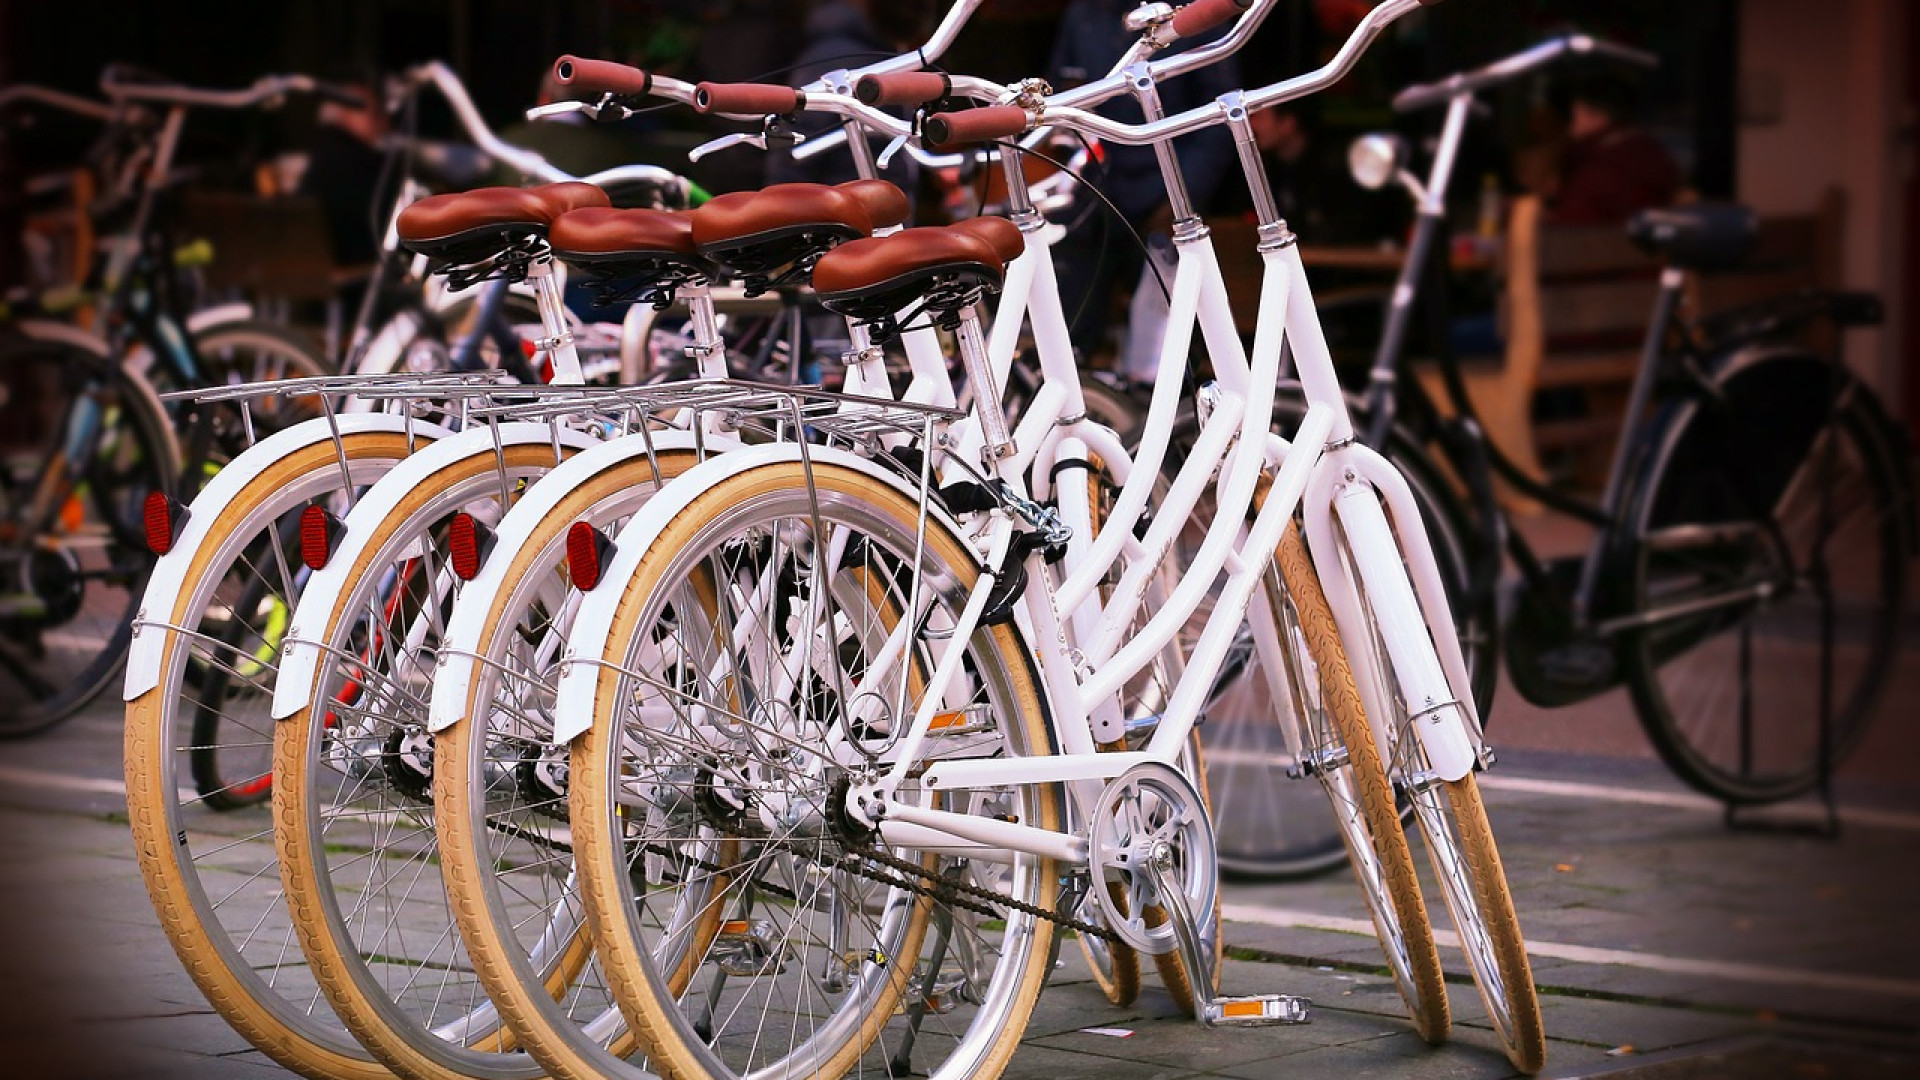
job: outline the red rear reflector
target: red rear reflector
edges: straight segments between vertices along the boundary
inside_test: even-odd
[[[452,569],[461,580],[470,581],[477,577],[490,549],[492,538],[490,530],[469,514],[461,512],[454,515],[449,525],[448,544]]]
[[[166,555],[171,551],[189,517],[187,507],[163,493],[155,491],[149,494],[144,501],[143,512],[146,541],[148,547],[155,555]]]
[[[322,570],[330,559],[342,528],[340,519],[323,506],[316,504],[307,506],[301,513],[299,527],[300,546],[302,562],[312,570]]]
[[[612,544],[602,532],[585,521],[573,523],[567,535],[567,553],[569,573],[574,587],[582,591],[589,591],[598,584],[605,569],[604,565],[612,549]]]

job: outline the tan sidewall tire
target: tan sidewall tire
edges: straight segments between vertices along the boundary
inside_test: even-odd
[[[170,670],[183,659],[171,630],[168,634],[160,683],[128,705],[124,741],[125,774],[129,817],[137,861],[164,933],[198,988],[219,1013],[243,1037],[277,1063],[316,1080],[391,1080],[392,1073],[376,1061],[348,1057],[291,1031],[256,1001],[226,964],[194,909],[179,858],[181,849],[165,808],[178,797],[174,790],[160,790],[165,761],[173,750],[163,730],[165,694],[179,680]],[[264,471],[235,502],[222,509],[219,521],[241,518],[299,477],[318,470],[338,468],[335,446],[330,443],[301,449]],[[363,433],[344,434],[341,443],[349,460],[402,460],[412,449],[403,433]],[[186,603],[209,571],[210,550],[195,557],[168,621],[173,626],[187,625]],[[216,525],[212,535],[227,535]]]
[[[1509,990],[1513,1026],[1512,1039],[1503,1047],[1515,1069],[1530,1075],[1544,1068],[1546,1050],[1543,1024],[1529,960],[1501,860],[1473,773],[1444,785],[1458,833],[1462,859],[1471,874],[1476,905],[1486,928],[1502,982]],[[1491,1013],[1493,1007],[1482,989],[1483,1002]]]
[[[1124,942],[1109,939],[1104,942],[1110,966],[1105,971],[1092,949],[1087,934],[1076,932],[1076,939],[1094,980],[1111,1004],[1123,1007],[1131,1004],[1137,999],[1141,986],[1138,952]],[[1116,904],[1124,905],[1125,899],[1118,885],[1109,883],[1109,892]]]
[[[316,854],[325,850],[308,831],[309,769],[315,733],[310,703],[276,725],[273,797],[275,831],[282,881],[303,949],[317,981],[340,1018],[368,1050],[402,1075],[418,1080],[466,1080],[466,1074],[421,1053],[381,1015],[381,1011],[351,975],[360,962],[336,939],[325,915],[327,886],[320,878]],[[392,535],[425,506],[453,485],[477,475],[552,465],[554,452],[550,444],[507,446],[503,459],[491,447],[446,466],[417,485],[375,529],[327,621],[324,641],[332,641],[350,597]],[[503,1026],[469,1041],[468,1049],[505,1055],[518,1049],[513,1032]],[[570,951],[563,976],[570,981],[586,963],[590,951],[583,947]]]
[[[602,717],[612,715],[619,680],[603,679],[597,690],[594,725],[572,742],[570,766],[571,822],[581,889],[607,977],[635,1035],[650,1053],[650,1066],[670,1080],[707,1080],[693,1049],[681,1040],[676,1004],[656,998],[645,970],[646,961],[623,925],[625,869],[620,838],[607,835],[608,775],[611,749]],[[653,550],[663,557],[644,559],[634,578],[625,584],[609,642],[625,642],[671,559],[709,521],[734,506],[768,492],[803,489],[807,481],[800,463],[783,462],[760,466],[726,479],[693,501],[662,530]],[[998,1076],[1017,1047],[1049,970],[1053,923],[1035,919],[1026,964],[998,1039],[983,1057],[977,1076]],[[1009,679],[1027,727],[1028,745],[1039,749],[1051,745],[1026,652],[1011,629],[1003,625],[985,631],[1007,663]],[[882,508],[911,533],[919,516],[914,503],[860,473],[830,464],[812,467],[814,487]],[[849,1070],[884,1028],[910,979],[911,967],[896,966],[893,977],[875,1000],[859,1034],[814,1073],[818,1080],[834,1080]],[[974,555],[937,521],[927,521],[927,549],[951,568],[961,587],[970,587],[978,574]],[[918,956],[932,902],[923,896],[898,954]],[[1039,905],[1051,908],[1058,900],[1058,874],[1045,862],[1038,871]],[[1042,800],[1042,826],[1060,828],[1057,792]]]
[[[578,1052],[568,1037],[554,1031],[532,994],[543,993],[552,1001],[552,986],[528,987],[516,974],[512,955],[523,947],[503,935],[489,912],[487,877],[494,871],[469,826],[474,810],[469,770],[477,700],[470,697],[462,718],[435,735],[434,797],[443,879],[473,967],[504,1019],[551,1075],[562,1080],[598,1080],[597,1064]],[[519,582],[554,534],[565,530],[594,504],[637,483],[654,483],[652,467],[645,458],[614,465],[576,487],[529,535],[529,541],[509,566],[505,580]],[[490,656],[496,634],[502,627],[510,590],[502,589],[490,610],[477,653]],[[692,452],[664,452],[657,455],[661,480],[670,480],[695,464]],[[720,911],[716,906],[695,935],[702,948],[718,930]],[[636,1045],[631,1032],[623,1033],[608,1050],[616,1057],[627,1057]],[[688,972],[676,973],[675,991],[684,987]],[[477,679],[472,694],[480,692]]]
[[[1445,1041],[1451,1022],[1442,967],[1407,838],[1398,816],[1393,789],[1382,764],[1341,637],[1298,528],[1290,526],[1277,551],[1277,560],[1311,655],[1319,671],[1323,695],[1336,735],[1348,753],[1348,770],[1360,801],[1360,807],[1405,946],[1416,997],[1406,1001],[1418,1034],[1431,1045]],[[1384,931],[1381,935],[1383,954],[1387,949]],[[1382,913],[1373,913],[1378,928]]]

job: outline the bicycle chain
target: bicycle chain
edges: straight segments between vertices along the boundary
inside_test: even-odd
[[[1124,943],[1114,931],[1057,910],[1027,903],[1000,892],[950,878],[929,885],[930,871],[917,862],[866,846],[851,847],[826,864],[831,869],[845,869],[873,881],[945,902],[993,918],[1001,918],[1007,908],[1115,943]],[[692,859],[657,844],[647,844],[645,850],[715,874],[729,874],[748,863],[725,866],[696,858]],[[755,883],[760,890],[790,900],[799,900],[793,891],[766,880]],[[904,874],[905,878],[879,873],[858,864],[873,862]]]
[[[1054,909],[1044,908],[983,887],[952,879],[943,879],[936,885],[923,884],[920,880],[928,877],[929,871],[917,862],[867,846],[844,852],[839,858],[841,862],[866,860],[876,862],[909,875],[912,880],[903,881],[855,870],[865,876],[921,895],[932,896],[954,905],[996,918],[1003,914],[986,901],[1115,943],[1123,943],[1112,930]],[[955,893],[963,893],[982,898],[979,902],[966,899]]]

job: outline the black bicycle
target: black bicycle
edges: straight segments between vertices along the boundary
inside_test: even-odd
[[[1873,295],[1805,290],[1705,318],[1684,310],[1685,275],[1730,269],[1746,256],[1759,232],[1754,214],[1734,205],[1700,205],[1642,212],[1627,226],[1630,239],[1665,263],[1610,468],[1597,505],[1536,481],[1481,435],[1457,360],[1436,331],[1435,349],[1453,414],[1468,421],[1439,422],[1414,379],[1396,377],[1417,294],[1443,295],[1446,169],[1478,92],[1566,57],[1597,56],[1648,65],[1649,55],[1584,36],[1560,37],[1479,70],[1404,91],[1394,102],[1401,112],[1445,106],[1443,135],[1428,182],[1409,185],[1423,197],[1406,267],[1371,374],[1368,436],[1390,449],[1398,439],[1434,445],[1470,494],[1445,485],[1426,492],[1441,515],[1472,509],[1483,537],[1499,537],[1521,575],[1516,609],[1504,629],[1506,667],[1521,696],[1542,707],[1569,704],[1625,684],[1655,748],[1684,782],[1731,805],[1779,801],[1821,786],[1870,720],[1894,657],[1915,530],[1904,440],[1873,391],[1835,359],[1799,344],[1802,330],[1821,321],[1842,328],[1876,324],[1882,309]],[[1586,554],[1544,561],[1498,515],[1491,493],[1494,476],[1526,496],[1597,527]],[[1499,572],[1498,546],[1486,545],[1476,560],[1470,595],[1488,595]],[[1390,142],[1375,141],[1374,177],[1405,176]],[[1770,678],[1758,693],[1760,677],[1782,671],[1807,671],[1807,679]]]

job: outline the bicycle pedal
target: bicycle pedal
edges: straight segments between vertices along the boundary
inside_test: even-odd
[[[1261,1027],[1310,1023],[1309,999],[1287,995],[1275,994],[1217,998],[1204,1004],[1202,1019],[1207,1027]]]
[[[727,975],[733,977],[751,977],[782,974],[786,969],[785,951],[781,945],[776,927],[770,921],[735,919],[723,923],[709,953],[709,958]]]
[[[925,968],[916,969],[914,984],[926,1015],[941,1015],[954,1011],[963,1001],[972,1000],[966,975],[958,970],[943,969],[929,982]],[[904,1015],[907,1011],[908,999],[904,997],[895,1008],[895,1015]]]

